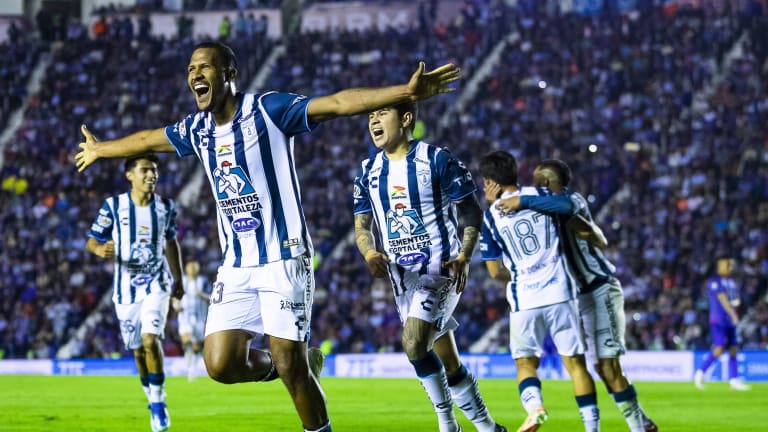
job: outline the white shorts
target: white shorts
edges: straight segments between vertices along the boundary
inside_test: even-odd
[[[229,267],[220,267],[212,290],[205,331],[205,336],[221,331],[237,329],[254,334],[264,334],[295,341],[305,342],[309,340],[311,313],[315,284],[311,258],[304,256],[269,263],[258,267],[239,268]]]
[[[190,334],[190,342],[195,343],[203,341],[205,333],[205,316],[195,311],[188,311],[184,310],[178,313],[178,331],[180,335]]]
[[[435,339],[458,327],[458,323],[452,316],[461,295],[456,292],[455,287],[449,278],[443,276],[421,275],[415,272],[409,272],[400,268],[391,270],[390,275],[394,293],[396,305],[403,325],[408,317],[416,318],[434,324],[437,330]]]
[[[165,291],[155,290],[146,295],[144,299],[136,303],[130,304],[115,304],[116,314],[119,321],[122,338],[126,348],[133,350],[140,348],[142,344],[141,334],[154,334],[163,339],[164,333],[171,295],[169,291]]]
[[[614,280],[603,285],[591,293],[579,295],[579,309],[590,358],[616,358],[625,353],[625,323],[624,300],[623,292],[619,280]]]
[[[544,354],[543,344],[548,332],[551,336],[559,354],[569,357],[585,353],[585,344],[583,340],[581,327],[575,301],[568,301],[551,305],[510,313],[510,346],[513,359],[528,357],[540,357]]]

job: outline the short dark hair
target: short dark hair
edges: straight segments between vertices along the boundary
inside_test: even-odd
[[[557,159],[548,159],[541,162],[538,166],[540,168],[545,168],[553,171],[557,175],[561,185],[566,188],[569,185],[572,178],[572,172],[569,166],[564,161]]]
[[[480,173],[482,177],[489,179],[503,186],[507,186],[516,185],[518,181],[518,171],[517,162],[514,156],[505,151],[495,151],[483,156],[480,162]]]
[[[237,70],[237,60],[234,52],[230,46],[218,41],[208,41],[199,43],[193,48],[193,52],[199,49],[212,49],[216,50],[222,63],[222,66],[229,69]]]
[[[138,160],[147,160],[156,164],[159,164],[159,159],[156,154],[152,153],[143,153],[143,154],[132,156],[126,159],[123,164],[124,168],[124,172],[126,173],[133,169],[137,163]]]
[[[413,118],[411,128],[413,128],[418,117],[418,104],[414,101],[408,100],[395,105],[392,107],[398,112],[398,117],[403,118],[404,114],[408,112],[412,113]]]

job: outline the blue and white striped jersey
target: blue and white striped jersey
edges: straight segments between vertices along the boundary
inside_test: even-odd
[[[205,318],[209,304],[210,303],[198,294],[198,291],[201,291],[210,293],[211,290],[205,277],[200,275],[191,280],[185,273],[182,277],[184,291],[184,295],[179,302],[183,313],[191,316]]]
[[[416,140],[405,158],[398,161],[390,161],[383,151],[363,161],[354,183],[354,214],[373,213],[380,235],[381,243],[391,262],[411,271],[427,274],[441,274],[441,261],[448,261],[459,255],[460,241],[457,228],[458,224],[455,203],[473,194],[476,188],[471,175],[465,166],[448,151],[425,142]]]
[[[606,258],[601,250],[578,236],[572,230],[564,229],[563,242],[564,251],[571,273],[577,282],[579,293],[583,294],[591,292],[614,279],[615,266]],[[565,193],[575,205],[577,210],[575,214],[581,216],[589,222],[594,222],[586,200],[582,195],[574,191],[566,190]]]
[[[166,135],[180,156],[195,155],[200,159],[209,180],[218,211],[217,218],[219,235],[223,256],[222,266],[235,267],[252,267],[301,255],[306,252],[313,253],[300,198],[300,190],[293,153],[293,136],[310,131],[314,126],[308,122],[307,107],[310,99],[303,95],[273,92],[262,94],[240,94],[239,108],[231,123],[216,126],[211,112],[198,112],[165,129]]]
[[[485,211],[480,243],[483,260],[496,260],[501,258],[512,279],[508,284],[507,297],[513,312],[560,303],[574,298],[574,288],[564,262],[560,248],[560,238],[557,220],[549,215],[531,210],[521,210],[503,217],[496,207],[497,201],[490,205],[489,209]],[[530,187],[522,187],[518,192],[504,194],[501,198],[507,198],[517,195],[537,195],[550,193],[545,189]]]
[[[102,243],[113,240],[115,245],[113,300],[116,304],[132,304],[140,301],[150,292],[151,286],[159,286],[162,291],[168,290],[173,279],[170,273],[165,254],[166,242],[175,239],[177,230],[175,205],[173,201],[155,194],[154,198],[148,206],[136,206],[130,197],[130,192],[106,199],[91,227],[89,236]]]

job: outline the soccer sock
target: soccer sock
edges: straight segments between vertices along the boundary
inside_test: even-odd
[[[642,412],[639,405],[636,392],[633,386],[631,384],[628,388],[620,392],[613,393],[613,397],[621,413],[625,418],[631,432],[645,432],[644,424]]]
[[[488,412],[485,403],[480,394],[476,380],[469,370],[462,364],[457,371],[447,377],[447,380],[452,398],[464,414],[475,426],[478,432],[495,432],[495,422]]]
[[[188,376],[190,379],[194,377],[194,372],[196,356],[190,344],[186,344],[184,349],[184,353],[185,363],[187,368]]]
[[[330,422],[329,420],[326,424],[318,429],[309,429],[305,427],[304,430],[306,432],[332,432]]]
[[[439,428],[440,432],[449,432],[456,431],[458,426],[453,411],[453,405],[449,389],[445,370],[441,361],[434,351],[429,351],[424,358],[411,362],[421,383],[433,405],[438,418]]]
[[[149,402],[150,400],[150,388],[149,381],[148,377],[144,376],[140,376],[140,380],[142,385],[143,390],[148,400]]]
[[[164,402],[164,392],[163,390],[165,377],[163,372],[160,373],[148,373],[148,378],[150,391],[149,394],[150,403],[155,403]]]
[[[729,377],[730,379],[734,379],[738,378],[738,376],[737,359],[735,355],[730,355],[729,358]]]
[[[599,432],[600,428],[599,424],[600,422],[599,408],[597,406],[597,398],[596,393],[590,393],[590,394],[575,396],[576,401],[579,408],[581,419],[584,424],[586,432]]]
[[[536,377],[529,377],[522,380],[518,385],[521,402],[527,413],[530,413],[537,408],[543,406],[543,400],[541,392],[541,381]]]
[[[708,369],[716,359],[716,358],[712,352],[709,352],[706,357],[704,363],[700,366],[699,370],[703,371],[701,372],[706,372]]]

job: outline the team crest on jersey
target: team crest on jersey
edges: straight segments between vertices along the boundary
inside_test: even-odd
[[[242,128],[244,136],[248,138],[252,138],[256,135],[256,131],[255,120],[251,115],[251,117],[245,120],[243,125]]]
[[[417,176],[419,183],[423,186],[428,186],[431,182],[431,172],[427,170],[421,170],[417,172]]]

